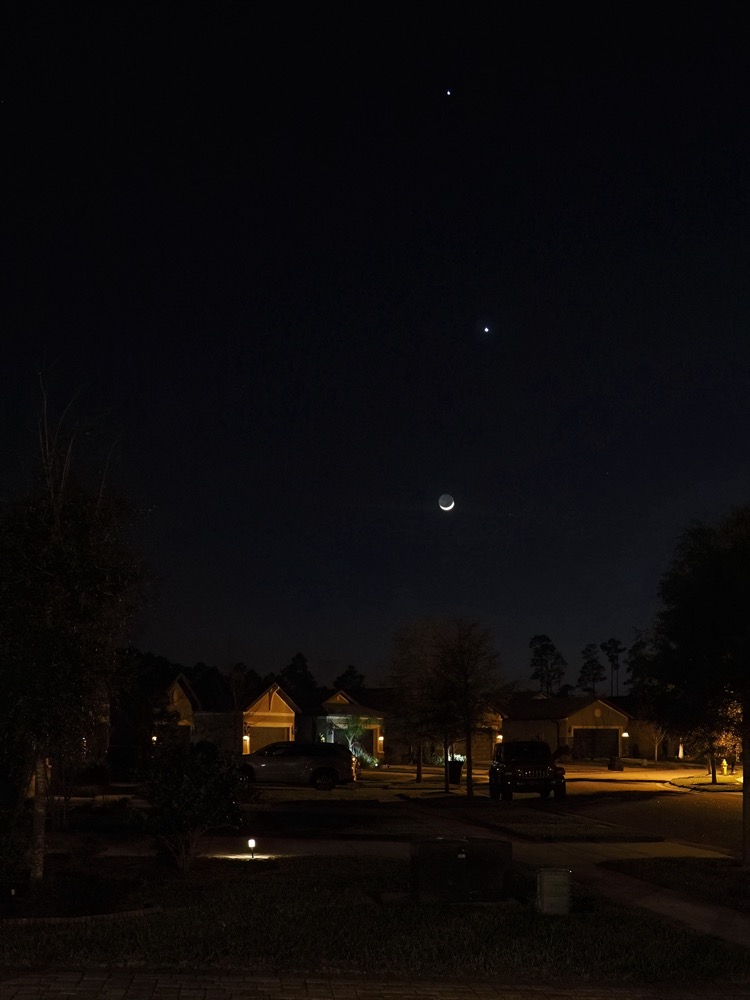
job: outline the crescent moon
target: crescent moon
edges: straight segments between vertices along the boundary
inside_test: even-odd
[[[447,494],[443,494],[439,499],[439,505],[442,510],[447,511],[452,510],[455,504],[453,497]]]

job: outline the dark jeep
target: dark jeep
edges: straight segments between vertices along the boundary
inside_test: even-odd
[[[496,746],[492,763],[489,770],[489,793],[491,799],[512,800],[514,792],[538,792],[542,798],[548,798],[552,792],[556,800],[566,799],[565,769],[556,764],[549,746],[542,741],[510,741]]]

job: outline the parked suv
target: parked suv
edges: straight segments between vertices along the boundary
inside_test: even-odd
[[[492,763],[489,770],[489,791],[491,799],[512,800],[514,792],[538,792],[542,798],[548,798],[552,792],[557,800],[566,798],[565,769],[556,764],[548,744],[540,741],[510,741],[496,746]]]
[[[268,745],[256,752],[243,757],[243,768],[249,780],[261,783],[280,783],[298,785],[311,785],[320,790],[331,790],[335,785],[349,783],[356,779],[356,759],[343,744],[320,742],[277,742]]]

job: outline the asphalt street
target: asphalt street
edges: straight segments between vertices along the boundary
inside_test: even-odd
[[[614,824],[641,834],[649,834],[739,855],[742,841],[742,797],[739,785],[736,791],[690,791],[670,783],[673,779],[690,775],[706,777],[703,766],[675,768],[627,768],[622,772],[608,772],[602,764],[593,766],[575,764],[567,766],[568,794],[566,809],[578,815]]]

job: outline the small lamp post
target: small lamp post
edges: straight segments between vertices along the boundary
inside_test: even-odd
[[[254,859],[254,851],[256,844],[256,840],[252,838],[248,840],[248,847],[251,852],[251,858]]]

